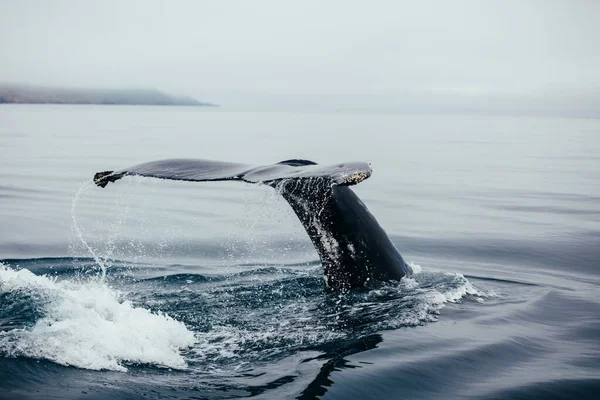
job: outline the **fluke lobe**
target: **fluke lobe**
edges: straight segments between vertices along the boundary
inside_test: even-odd
[[[97,172],[93,178],[96,185],[103,188],[109,183],[128,175],[134,175],[164,179],[201,182],[206,181],[240,181],[266,184],[276,189],[290,205],[302,223],[319,255],[324,269],[324,277],[327,288],[338,291],[347,291],[355,288],[368,287],[377,282],[400,279],[412,271],[372,214],[348,186],[360,183],[373,173],[368,163],[357,162],[323,166],[307,160],[287,160],[272,165],[256,167],[244,164],[192,159],[168,159],[141,164],[118,171]]]

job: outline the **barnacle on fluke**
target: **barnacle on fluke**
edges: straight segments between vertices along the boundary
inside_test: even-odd
[[[345,183],[349,185],[354,185],[359,183],[368,178],[371,174],[371,170],[369,167],[369,171],[359,171],[353,174],[345,180],[344,184]]]

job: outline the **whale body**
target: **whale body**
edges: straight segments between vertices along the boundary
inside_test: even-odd
[[[372,170],[368,163],[356,162],[323,166],[311,161],[295,159],[264,166],[252,166],[244,164],[192,159],[167,159],[138,165],[118,171],[107,171],[95,173],[94,180],[97,186],[103,187],[128,175],[135,175],[163,179],[202,182],[211,181],[239,181],[264,184],[273,187],[289,204],[301,222],[318,253],[324,269],[325,285],[331,290],[344,292],[356,288],[369,287],[381,281],[398,280],[412,272],[381,226],[363,203],[349,187],[359,183],[371,176]]]

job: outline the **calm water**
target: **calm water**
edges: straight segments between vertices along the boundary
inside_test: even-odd
[[[0,106],[0,260],[0,398],[230,398],[254,396],[261,398],[596,398],[600,385],[600,120],[586,119],[276,113],[244,113],[188,108],[60,106]],[[374,176],[354,188],[418,274],[368,291],[340,295],[325,292],[318,257],[291,208],[269,188],[238,183],[190,184],[129,177],[100,190],[89,183],[95,172],[173,156],[263,164],[300,157],[323,163],[371,161]]]

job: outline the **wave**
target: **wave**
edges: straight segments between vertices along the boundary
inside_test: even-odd
[[[17,271],[0,263],[0,291],[3,297],[3,303],[27,298],[33,303],[39,317],[30,325],[11,329],[0,333],[0,353],[5,357],[25,357],[50,360],[59,364],[95,370],[103,369],[125,371],[124,362],[147,364],[184,370],[187,365],[179,350],[193,345],[195,341],[194,334],[182,323],[161,312],[152,312],[141,307],[137,307],[103,282],[95,279],[81,282],[70,281],[35,275],[31,271],[24,269]],[[4,303],[2,310],[11,309]]]

